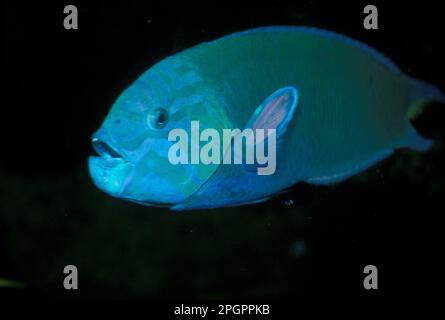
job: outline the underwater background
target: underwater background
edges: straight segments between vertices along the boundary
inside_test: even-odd
[[[414,124],[420,133],[437,141],[427,154],[405,149],[365,172],[341,184],[325,187],[298,184],[290,191],[258,205],[187,212],[172,212],[167,209],[147,207],[112,198],[97,189],[88,175],[87,156],[93,153],[90,141],[91,134],[99,127],[117,96],[155,62],[189,47],[234,32],[264,25],[308,25],[335,31],[365,42],[391,58],[407,74],[427,81],[445,90],[442,14],[436,2],[392,4],[375,2],[379,15],[379,30],[364,30],[363,25],[365,3],[299,1],[231,6],[220,3],[153,3],[149,1],[123,1],[119,4],[106,1],[58,3],[45,2],[29,3],[6,1],[3,5],[3,42],[2,73],[4,80],[2,99],[2,142],[0,177],[0,289],[7,297],[119,298],[182,299],[336,297],[396,297],[439,294],[443,269],[443,216],[445,192],[444,169],[445,149],[444,104],[430,104]],[[377,266],[379,273],[379,290],[363,289],[363,268],[370,264]],[[79,11],[79,30],[65,30],[63,9],[66,4],[75,4]],[[65,265],[76,265],[79,272],[79,290],[66,291],[63,287]]]

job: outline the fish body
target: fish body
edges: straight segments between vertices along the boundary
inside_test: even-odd
[[[444,95],[436,87],[403,74],[391,60],[365,44],[329,31],[303,27],[266,27],[237,33],[193,47],[161,61],[148,70],[118,98],[101,128],[93,137],[101,157],[90,157],[90,172],[97,186],[111,195],[150,205],[164,205],[176,210],[232,206],[263,201],[299,182],[325,185],[340,182],[364,170],[392,154],[395,149],[409,147],[418,150],[427,150],[433,142],[420,136],[409,122],[426,103],[432,100],[445,101]],[[203,129],[212,128],[221,131],[226,128],[262,127],[277,130],[276,169],[272,175],[259,175],[244,165],[204,164],[172,165],[167,158],[168,150],[173,142],[167,139],[169,129],[184,128],[188,133],[191,120],[198,120]],[[160,129],[148,123],[160,110],[168,117],[168,123]],[[118,156],[109,155],[114,151]]]

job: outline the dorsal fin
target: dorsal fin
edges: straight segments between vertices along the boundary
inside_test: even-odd
[[[266,27],[261,27],[238,32],[228,35],[216,40],[232,38],[233,37],[259,33],[289,32],[299,32],[318,35],[332,38],[345,43],[362,50],[367,53],[373,57],[378,61],[384,65],[391,71],[395,73],[401,73],[400,68],[388,57],[372,47],[362,42],[341,34],[331,31],[308,26],[270,26]]]

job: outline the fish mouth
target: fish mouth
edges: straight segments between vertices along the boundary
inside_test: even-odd
[[[94,149],[98,155],[106,160],[123,161],[128,162],[128,161],[122,152],[121,152],[115,147],[97,137],[93,137],[91,141]]]
[[[127,179],[133,167],[133,165],[128,159],[123,152],[97,135],[94,135],[91,140],[93,147],[97,154],[89,157],[88,162],[90,175],[98,188],[111,195],[116,197],[120,197],[123,195]]]

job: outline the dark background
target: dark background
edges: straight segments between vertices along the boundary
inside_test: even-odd
[[[435,1],[413,4],[374,2],[379,10],[379,30],[363,30],[364,3],[302,1],[225,5],[221,2],[189,3],[139,1],[114,3],[107,1],[63,1],[59,3],[8,1],[3,3],[2,75],[4,81],[1,105],[2,141],[0,179],[0,278],[14,280],[20,288],[3,289],[10,297],[229,298],[361,297],[368,298],[436,295],[441,291],[443,245],[444,179],[444,105],[432,104],[415,123],[421,133],[438,141],[430,152],[423,154],[408,150],[397,151],[393,157],[346,182],[332,187],[318,187],[300,184],[291,191],[260,205],[183,213],[141,206],[110,197],[96,189],[88,175],[86,161],[92,150],[89,139],[106,115],[115,98],[144,71],[160,59],[201,42],[253,27],[268,25],[310,25],[336,31],[368,43],[393,59],[404,72],[445,88],[442,12]],[[75,264],[79,271],[79,291],[65,291],[62,286],[64,265]],[[379,272],[379,290],[363,290],[363,267],[369,264],[377,265]],[[75,4],[79,11],[79,30],[65,30],[63,8],[69,4]]]

